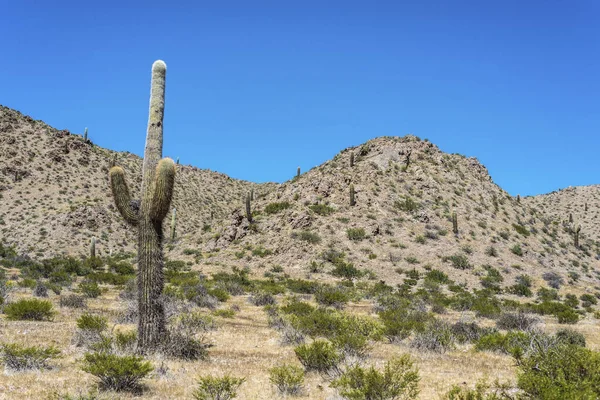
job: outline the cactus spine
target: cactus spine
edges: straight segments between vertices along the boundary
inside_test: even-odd
[[[458,227],[457,216],[456,212],[453,212],[452,215],[452,219],[453,233],[456,235],[458,235]]]
[[[351,152],[350,155],[350,167],[353,167],[354,165],[355,158],[354,156],[354,152]]]
[[[112,191],[116,205],[124,219],[138,229],[138,346],[142,352],[154,351],[166,335],[164,307],[161,298],[164,284],[163,275],[163,255],[162,246],[164,238],[162,227],[162,223],[169,210],[172,198],[175,175],[175,163],[169,158],[162,159],[164,103],[166,68],[164,61],[158,60],[153,64],[148,126],[147,131],[142,174],[141,201],[132,201],[122,168],[118,166],[112,167],[109,173]]]
[[[96,256],[96,238],[94,237],[92,237],[90,243],[90,258],[95,258]]]
[[[172,212],[171,225],[170,237],[172,242],[174,242],[176,237],[176,208],[173,208]]]
[[[253,222],[252,217],[251,204],[252,196],[252,192],[246,196],[245,206],[246,208],[246,215],[247,219],[250,223]]]
[[[356,204],[355,201],[355,189],[353,184],[351,184],[350,187],[350,206],[354,206]]]
[[[574,244],[576,248],[579,248],[579,239],[581,228],[582,227],[578,225],[575,231],[574,238]]]

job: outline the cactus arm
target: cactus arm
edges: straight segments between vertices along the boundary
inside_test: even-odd
[[[163,158],[157,165],[155,175],[152,198],[150,208],[150,220],[157,222],[162,222],[169,210],[172,198],[175,178],[175,165],[172,159],[168,158]]]
[[[131,198],[125,178],[124,171],[120,166],[115,166],[110,169],[109,174],[113,196],[114,197],[116,206],[120,213],[127,222],[135,226],[138,223],[139,219],[137,212],[131,207]]]

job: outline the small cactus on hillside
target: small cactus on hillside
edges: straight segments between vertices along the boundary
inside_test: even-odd
[[[354,152],[351,152],[350,155],[350,167],[353,167],[354,165],[355,158],[354,157]]]
[[[457,216],[456,212],[453,212],[452,215],[452,219],[453,233],[456,235],[458,235],[458,227]]]
[[[246,197],[245,203],[246,211],[246,215],[247,219],[250,223],[253,222],[252,217],[251,205],[252,195],[253,192],[250,192]]]
[[[139,312],[138,327],[138,347],[142,352],[155,351],[165,338],[166,332],[166,322],[162,294],[164,285],[163,270],[163,254],[162,247],[164,239],[162,225],[164,219],[168,213],[171,203],[175,178],[175,164],[171,158],[162,158],[166,67],[163,61],[158,60],[153,64],[149,116],[142,173],[141,201],[136,201],[131,198],[122,167],[112,167],[109,173],[112,192],[117,208],[124,219],[138,230],[138,308]]]
[[[520,204],[521,199],[519,194],[518,194],[516,199],[518,204],[519,202]]]
[[[90,243],[90,258],[95,258],[96,256],[96,238],[94,237],[92,237]]]
[[[353,184],[351,184],[350,187],[350,206],[354,206],[356,204],[355,201],[355,189]]]
[[[84,131],[84,133],[83,138],[86,143],[88,140],[88,128],[86,127]]]
[[[299,178],[301,174],[301,168],[299,167],[297,167],[297,171],[296,178]]]
[[[569,213],[569,223],[573,223],[573,217],[572,213]]]
[[[176,208],[173,208],[172,212],[170,238],[172,243],[173,241],[174,243],[176,236]]]
[[[579,248],[579,239],[581,228],[582,227],[578,225],[575,231],[574,236],[574,246],[577,248]]]

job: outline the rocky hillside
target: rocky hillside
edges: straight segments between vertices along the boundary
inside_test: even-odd
[[[136,233],[124,223],[113,204],[108,181],[108,169],[114,157],[124,169],[133,195],[140,190],[142,159],[130,153],[120,153],[101,148],[66,130],[58,130],[11,109],[0,106],[0,237],[7,243],[15,246],[21,253],[44,257],[64,253],[86,255],[91,236],[97,237],[99,254],[134,249]],[[233,179],[221,173],[180,165],[178,169],[173,207],[177,208],[179,234],[198,231],[213,219],[225,217],[235,205],[242,203],[246,193],[253,188],[257,193],[268,189],[274,185],[260,185]]]
[[[215,172],[182,165],[178,169],[174,203],[178,214],[178,233],[176,242],[168,244],[168,258],[185,260],[199,270],[218,270],[234,266],[249,267],[255,275],[270,276],[285,273],[291,276],[328,280],[333,275],[362,275],[392,283],[402,283],[408,270],[423,271],[434,268],[446,272],[457,282],[478,288],[490,267],[503,271],[503,286],[511,286],[523,275],[531,277],[533,288],[545,285],[544,274],[552,272],[565,282],[571,282],[574,291],[583,292],[598,286],[597,233],[595,229],[597,187],[569,189],[553,194],[524,199],[513,198],[492,181],[485,167],[475,159],[441,152],[435,145],[412,136],[377,138],[359,146],[343,150],[331,160],[283,184],[255,184],[236,180]],[[134,232],[124,224],[113,206],[107,179],[108,167],[115,153],[84,142],[81,136],[57,130],[7,108],[0,108],[0,179],[2,239],[25,253],[47,256],[57,253],[86,254],[91,235],[99,238],[98,249],[102,253],[134,249]],[[139,189],[141,159],[129,153],[117,153],[118,163],[124,167],[134,192]],[[244,196],[253,189],[253,223],[245,217]],[[574,226],[578,223],[582,225],[579,248],[574,246]],[[458,233],[453,232],[452,213],[457,215]],[[354,190],[354,205],[350,204],[351,186]],[[568,212],[573,212],[574,222],[568,220]]]

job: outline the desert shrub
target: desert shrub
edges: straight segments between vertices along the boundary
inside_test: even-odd
[[[364,239],[366,235],[365,229],[361,228],[348,228],[346,232],[347,234],[348,239],[355,241],[360,241]]]
[[[47,287],[44,283],[40,282],[39,281],[33,290],[33,295],[37,297],[48,297],[48,289]]]
[[[577,323],[579,319],[579,315],[578,313],[571,309],[567,309],[567,310],[562,311],[555,314],[560,324],[573,324]]]
[[[529,346],[531,342],[531,335],[520,331],[511,331],[503,335],[501,332],[494,332],[480,337],[476,342],[475,349],[479,351],[491,351],[500,352],[506,354],[515,354],[524,352],[525,348]]]
[[[530,235],[530,232],[524,226],[516,224],[512,224],[513,227],[517,233],[526,237]]]
[[[523,252],[521,247],[519,244],[515,244],[514,246],[510,248],[511,252],[516,255],[521,256],[523,255]]]
[[[84,330],[88,330],[100,332],[108,328],[107,320],[106,318],[98,315],[88,314],[90,313],[85,313],[80,316],[77,320],[77,328]]]
[[[132,275],[122,275],[111,272],[107,272],[97,271],[87,276],[87,279],[94,282],[112,285],[121,286],[125,285],[135,277]]]
[[[407,196],[407,197],[404,198],[400,200],[396,200],[394,203],[394,207],[402,211],[409,212],[413,212],[417,210],[420,206],[420,205],[411,198]]]
[[[348,263],[340,260],[336,263],[334,268],[331,273],[334,276],[349,280],[354,279],[360,278],[364,276],[364,272],[355,267],[352,263]]]
[[[252,294],[249,298],[250,303],[256,306],[263,306],[276,304],[276,300],[274,296],[268,293],[262,292],[257,292]]]
[[[545,302],[554,300],[558,300],[561,298],[560,297],[557,290],[553,289],[544,288],[540,288],[537,292],[537,296],[540,301]]]
[[[564,304],[569,307],[572,308],[577,308],[579,305],[579,301],[576,295],[572,294],[567,294],[565,297]]]
[[[85,313],[80,316],[77,320],[77,325],[78,329],[75,334],[73,341],[76,346],[91,346],[100,342],[104,339],[103,333],[108,327],[107,319],[101,316]]]
[[[137,344],[137,332],[132,330],[132,331],[123,332],[117,331],[115,334],[113,342],[117,350],[123,353],[131,353],[135,351]]]
[[[542,276],[545,281],[547,282],[550,287],[555,289],[559,289],[564,282],[563,278],[558,274],[554,272],[545,272]]]
[[[140,381],[148,375],[153,369],[149,361],[144,361],[142,357],[134,356],[120,356],[113,354],[102,352],[97,353],[85,353],[84,360],[83,371],[87,372],[99,378],[101,385],[104,389],[119,391],[134,391],[140,389]]]
[[[293,232],[291,236],[292,238],[304,241],[311,244],[317,244],[321,242],[321,238],[317,233],[308,231],[307,230],[303,230],[298,232]]]
[[[327,261],[333,264],[335,264],[340,261],[343,261],[345,257],[345,253],[343,252],[338,251],[334,249],[330,248],[330,249],[326,250],[321,253],[321,258],[325,261]]]
[[[61,307],[76,308],[80,308],[82,309],[87,307],[86,301],[84,297],[79,295],[71,294],[72,295],[61,296],[59,300],[59,304]]]
[[[85,296],[89,298],[96,298],[100,296],[102,292],[101,291],[100,287],[98,286],[97,282],[93,281],[84,281],[80,283],[78,288],[81,293]]]
[[[230,294],[227,290],[223,288],[217,287],[218,288],[213,288],[207,291],[210,296],[212,296],[215,298],[220,302],[225,302],[230,298]]]
[[[59,350],[52,346],[48,347],[39,347],[37,346],[27,347],[17,344],[3,344],[0,348],[0,357],[7,370],[18,371],[49,368],[48,362],[52,359],[57,358],[61,354]]]
[[[317,282],[309,280],[297,279],[287,279],[285,283],[287,287],[290,291],[294,293],[309,294],[314,294],[317,290],[319,286]]]
[[[537,351],[519,360],[518,386],[522,391],[525,398],[538,399],[595,399],[600,397],[600,353],[579,346],[569,345],[561,345],[552,347],[543,351]]]
[[[571,329],[564,328],[557,331],[555,335],[556,339],[560,342],[567,345],[574,345],[584,347],[586,346],[586,340],[584,335]]]
[[[425,281],[433,282],[441,284],[444,284],[449,283],[449,279],[448,275],[441,271],[434,269],[433,269],[425,274]]]
[[[337,388],[342,397],[351,400],[361,400],[378,399],[382,400],[405,399],[413,399],[417,398],[419,392],[418,385],[420,379],[418,371],[409,355],[404,355],[389,361],[385,364],[383,371],[378,371],[374,367],[366,368],[357,365],[349,368],[337,379],[332,382],[331,386]]]
[[[284,395],[295,395],[301,392],[304,381],[304,371],[299,367],[287,364],[283,364],[272,368],[269,370],[270,380],[277,388],[280,393]]]
[[[227,375],[220,377],[207,376],[199,378],[198,387],[193,394],[195,400],[229,400],[236,397],[238,388],[242,385],[246,378],[238,378]]]
[[[332,343],[324,340],[316,340],[310,344],[305,344],[298,346],[294,349],[296,355],[301,363],[307,371],[313,371],[326,372],[337,368],[338,365],[342,358],[338,351]]]
[[[485,253],[487,255],[491,257],[496,257],[498,256],[498,252],[497,250],[494,246],[490,246],[486,248]]]
[[[406,338],[413,332],[423,332],[428,324],[433,320],[433,316],[425,311],[414,309],[408,306],[393,308],[381,311],[379,314],[380,319],[384,325],[384,335],[392,342],[398,341]]]
[[[516,283],[509,288],[509,292],[516,295],[524,297],[531,297],[533,293],[530,289],[532,285],[531,278],[527,275],[520,275],[516,277]]]
[[[580,296],[580,300],[582,301],[582,306],[585,308],[593,306],[591,305],[596,305],[598,302],[597,298],[594,296],[590,294],[584,294]]]
[[[456,341],[461,344],[465,343],[469,343],[476,342],[482,336],[494,332],[493,328],[483,328],[478,325],[474,322],[469,323],[461,322],[457,322],[450,327],[452,333]]]
[[[291,204],[288,202],[275,202],[269,204],[265,207],[264,212],[267,214],[275,214],[280,212],[291,207]]]
[[[315,292],[315,300],[318,304],[326,306],[331,306],[335,308],[340,309],[350,300],[350,296],[347,290],[341,287],[337,287],[328,285],[323,285]]]
[[[500,315],[496,321],[496,325],[499,329],[512,330],[528,330],[539,322],[539,319],[533,316],[520,312],[516,313],[504,313]]]
[[[455,255],[443,257],[443,261],[450,261],[455,268],[463,270],[467,269],[471,269],[473,267],[469,262],[468,257],[462,254],[455,254]]]
[[[160,352],[168,357],[185,360],[200,360],[208,358],[208,349],[211,345],[195,337],[193,334],[172,329],[169,329],[169,332],[165,340],[161,344]]]
[[[324,204],[315,204],[309,206],[309,209],[318,215],[327,216],[333,213],[335,210],[334,208]]]
[[[4,306],[4,312],[9,320],[33,320],[37,321],[50,320],[53,318],[54,314],[52,303],[46,300],[40,300],[33,298],[35,299],[22,299]]]
[[[135,274],[135,270],[131,264],[123,261],[119,262],[109,264],[109,268],[114,272],[120,275],[131,275]]]
[[[444,395],[443,400],[507,400],[511,398],[504,395],[506,392],[503,387],[496,389],[497,388],[492,388],[484,382],[478,382],[474,389],[457,385],[454,385],[449,392]]]
[[[434,320],[426,326],[424,330],[420,332],[417,332],[410,344],[410,346],[417,349],[439,353],[443,353],[450,349],[453,349],[455,340],[450,325],[442,321]]]
[[[499,300],[495,297],[484,291],[481,291],[476,293],[471,306],[471,310],[475,312],[477,316],[481,317],[492,318],[498,316],[501,312],[501,305]]]

